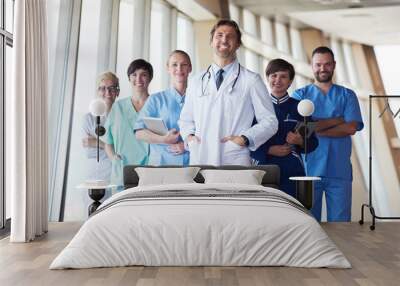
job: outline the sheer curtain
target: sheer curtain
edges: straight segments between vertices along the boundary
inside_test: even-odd
[[[10,104],[12,107],[9,113],[8,123],[12,145],[6,147],[11,151],[10,161],[11,175],[10,179],[12,208],[11,215],[11,242],[28,242],[47,231],[48,223],[48,199],[47,194],[48,188],[47,137],[47,107],[48,85],[47,60],[48,54],[47,45],[46,0],[21,0],[15,2],[15,12],[14,55],[13,92]]]

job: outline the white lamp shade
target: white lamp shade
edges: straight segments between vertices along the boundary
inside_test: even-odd
[[[89,106],[89,110],[92,115],[95,116],[102,116],[106,113],[107,109],[107,108],[106,104],[103,99],[98,98],[93,100],[92,100]]]
[[[313,114],[314,110],[314,105],[312,101],[307,99],[305,99],[300,101],[297,107],[297,109],[300,115],[304,116],[302,117],[310,116]]]

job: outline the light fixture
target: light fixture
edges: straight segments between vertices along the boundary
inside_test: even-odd
[[[315,107],[312,101],[307,99],[302,99],[298,104],[297,109],[300,115],[303,116],[304,120],[304,147],[305,153],[304,157],[305,159],[305,163],[307,163],[307,148],[308,128],[308,117],[310,117],[313,113],[315,109]]]
[[[99,162],[99,137],[104,135],[106,131],[104,127],[100,125],[100,117],[106,114],[107,108],[107,106],[103,99],[99,98],[93,100],[92,101],[89,106],[89,110],[92,115],[96,117],[96,127],[95,132],[97,136],[97,162]]]
[[[307,151],[308,127],[308,117],[312,115],[315,109],[314,105],[312,101],[307,99],[299,101],[297,108],[298,112],[304,119],[304,126],[303,130],[298,131],[304,139],[304,152],[305,170],[306,176],[298,177],[289,177],[290,180],[296,181],[296,199],[300,201],[306,208],[310,210],[313,206],[314,190],[314,181],[321,179],[318,177],[313,177],[307,176]]]
[[[344,4],[361,4],[361,0],[314,0],[312,1],[323,5],[327,5]]]
[[[299,114],[303,116],[303,117],[307,117],[312,115],[315,109],[314,105],[312,101],[307,99],[305,99],[300,101],[297,107]]]

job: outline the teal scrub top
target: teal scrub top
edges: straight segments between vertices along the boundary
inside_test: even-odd
[[[314,102],[315,110],[312,116],[314,120],[324,119],[336,117],[343,117],[346,122],[356,121],[358,123],[357,127],[357,131],[361,130],[364,125],[362,119],[359,103],[356,95],[352,90],[339,85],[333,84],[326,95],[313,83],[295,91],[291,96],[297,100],[308,99]],[[351,136],[339,137],[326,137],[317,135],[319,143],[318,147],[312,152],[307,155],[307,166],[306,164],[307,175],[331,178],[335,178],[350,181],[352,181],[352,168],[350,159],[351,153]]]
[[[173,128],[179,130],[178,122],[183,105],[185,97],[180,95],[176,89],[172,88],[153,94],[150,96],[141,110],[138,118],[134,127],[135,131],[141,129],[145,129],[146,127],[143,121],[143,117],[154,117],[162,119],[169,130]],[[185,151],[183,154],[175,155],[167,150],[169,144],[150,144],[149,165],[178,165],[187,166],[189,163],[189,152]],[[181,137],[178,141],[182,141]]]
[[[142,141],[137,140],[134,134],[134,129],[135,123],[138,117],[138,113],[135,109],[129,97],[118,100],[114,103],[105,123],[106,132],[102,139],[102,141],[108,144],[112,144],[114,147],[114,151],[122,157],[122,160],[112,160],[111,184],[123,185],[123,166],[130,165],[146,165],[148,161],[149,148],[147,143]]]

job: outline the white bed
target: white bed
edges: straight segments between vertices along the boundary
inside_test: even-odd
[[[158,186],[147,186],[131,188],[113,196],[102,204],[96,214],[86,221],[74,238],[52,263],[49,269],[105,267],[136,265],[155,266],[278,266],[350,268],[350,264],[341,252],[326,234],[315,219],[299,206],[296,200],[276,189],[261,186],[234,184],[201,184],[193,183]]]

